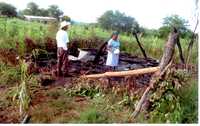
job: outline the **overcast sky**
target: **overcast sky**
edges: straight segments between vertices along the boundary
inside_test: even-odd
[[[190,29],[194,29],[195,20],[194,16],[195,8],[195,0],[0,0],[1,1],[12,4],[13,5],[19,10],[25,9],[28,2],[34,2],[39,5],[40,8],[46,8],[50,5],[55,4],[59,6],[59,7],[64,13],[65,14],[69,16],[74,20],[82,22],[96,22],[98,17],[100,17],[105,11],[110,10],[119,10],[120,12],[124,12],[126,15],[134,17],[138,22],[141,26],[149,28],[159,28],[162,24],[163,18],[167,16],[169,16],[173,14],[176,14],[180,16],[189,21]]]

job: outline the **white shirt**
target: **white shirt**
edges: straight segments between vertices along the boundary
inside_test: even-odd
[[[67,44],[69,41],[69,40],[67,32],[63,30],[59,30],[56,35],[57,47],[61,47],[65,50],[67,50]]]

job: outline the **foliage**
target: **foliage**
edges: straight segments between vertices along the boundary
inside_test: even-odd
[[[26,65],[25,61],[21,61],[21,83],[19,87],[19,95],[20,111],[20,115],[22,115],[22,116],[27,113],[28,109],[29,111],[30,99],[31,101],[30,96],[28,86],[27,84],[29,79],[31,78],[28,77],[27,70],[27,63]]]
[[[155,90],[153,90],[149,96],[152,106],[149,113],[149,117],[148,121],[151,123],[187,123],[196,122],[197,120],[197,114],[195,111],[197,108],[197,98],[196,94],[191,95],[187,95],[181,90],[185,89],[186,83],[188,83],[189,79],[191,75],[186,72],[186,71],[181,70],[175,71],[177,70],[170,70],[166,76],[165,80],[160,83],[156,84]],[[194,91],[193,87],[194,85],[190,88],[190,91]],[[192,99],[192,103],[191,104],[190,99]],[[186,116],[188,115],[192,115],[192,117],[190,116]]]
[[[3,85],[6,86],[13,86],[19,81],[20,77],[20,71],[18,67],[11,67],[1,62],[0,63],[0,85],[3,86]]]
[[[96,95],[100,93],[100,87],[98,86],[93,85],[92,83],[86,80],[81,80],[79,83],[74,86],[69,90],[67,90],[67,95],[70,96],[86,96],[92,98],[96,96]]]
[[[104,28],[108,30],[109,29],[115,30],[123,32],[132,32],[133,28],[135,29],[133,30],[139,31],[139,25],[135,19],[133,17],[127,16],[125,14],[118,11],[113,12],[112,10],[108,10],[110,11],[106,11],[98,20],[98,23]]]
[[[39,7],[36,3],[32,2],[31,2],[27,4],[27,8],[24,12],[24,14],[29,15],[37,15],[39,8]]]
[[[49,15],[50,16],[54,17],[58,19],[59,19],[59,15],[60,17],[63,13],[59,8],[57,5],[50,5],[48,9]]]
[[[37,15],[40,16],[49,16],[49,11],[46,9],[42,8],[38,11]]]
[[[165,17],[163,23],[163,25],[171,27],[175,27],[179,29],[184,29],[186,26],[188,22],[184,19],[180,17],[177,15],[170,15],[172,16]]]
[[[171,28],[175,27],[179,30],[181,37],[185,38],[186,36],[187,38],[191,37],[192,33],[192,31],[187,28],[188,24],[188,21],[187,21],[181,17],[177,15],[170,15],[172,16],[168,16],[163,19],[163,26],[159,28],[159,33],[160,35],[158,36],[163,37],[167,37],[167,36],[169,32],[170,30],[171,32]]]
[[[38,42],[36,43],[42,45],[43,42],[44,44],[45,34],[47,31],[46,26],[43,24],[38,23],[34,22],[29,22],[17,19],[16,18],[12,19],[4,18],[0,18],[0,39],[1,48],[13,49],[17,50],[18,54],[22,56],[26,50],[25,45],[25,38],[31,38],[31,40],[36,41]]]
[[[0,16],[3,15],[5,15],[9,17],[16,17],[17,15],[16,8],[10,4],[4,3],[5,2],[0,2]]]
[[[59,19],[59,15],[60,17],[63,13],[59,8],[57,5],[51,5],[47,8],[49,9],[39,8],[39,7],[36,3],[32,2],[31,2],[27,4],[27,8],[21,11],[22,14],[27,15],[42,16],[51,16],[56,18]]]
[[[99,111],[98,113],[97,108],[89,108],[89,109],[84,111],[80,113],[80,123],[106,123],[107,120],[104,115],[102,115]]]
[[[182,89],[178,92],[178,94],[180,97],[180,106],[182,107],[183,115],[182,113],[181,123],[197,123],[198,121],[198,110],[197,112],[198,106],[198,85],[197,80],[191,80],[190,83],[188,81],[188,85],[184,86],[184,88],[180,88]]]

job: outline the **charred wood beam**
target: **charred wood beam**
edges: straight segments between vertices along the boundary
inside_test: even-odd
[[[99,62],[100,57],[103,53],[105,50],[107,45],[107,41],[103,43],[100,47],[94,59],[93,63],[95,64]]]
[[[140,47],[140,51],[141,50],[144,57],[144,58],[148,58],[147,57],[146,53],[141,44],[138,38],[137,33],[134,32],[132,33],[135,38],[137,42],[139,47]]]
[[[177,41],[177,46],[179,51],[179,55],[182,63],[184,64],[185,62],[183,55],[182,49],[181,46],[179,38]]]

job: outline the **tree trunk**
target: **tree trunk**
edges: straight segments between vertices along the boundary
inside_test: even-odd
[[[161,70],[155,73],[154,74],[151,80],[150,81],[149,85],[143,94],[143,95],[138,103],[134,112],[132,113],[131,118],[136,118],[139,113],[141,109],[142,105],[147,97],[149,92],[154,86],[154,85],[157,81],[156,80],[160,79],[165,72],[168,68],[172,62],[172,57],[173,59],[175,45],[177,42],[179,38],[179,35],[175,27],[173,31],[173,32],[169,34],[171,35],[169,35],[167,43],[166,43],[164,51],[163,56],[159,65],[160,69]]]
[[[179,38],[179,34],[175,28],[174,31],[171,33],[170,34],[168,38],[168,41],[166,42],[163,55],[159,65],[161,69],[162,72],[163,70],[167,65],[168,64],[169,64],[171,60],[173,55],[174,55],[175,45],[177,42]]]

